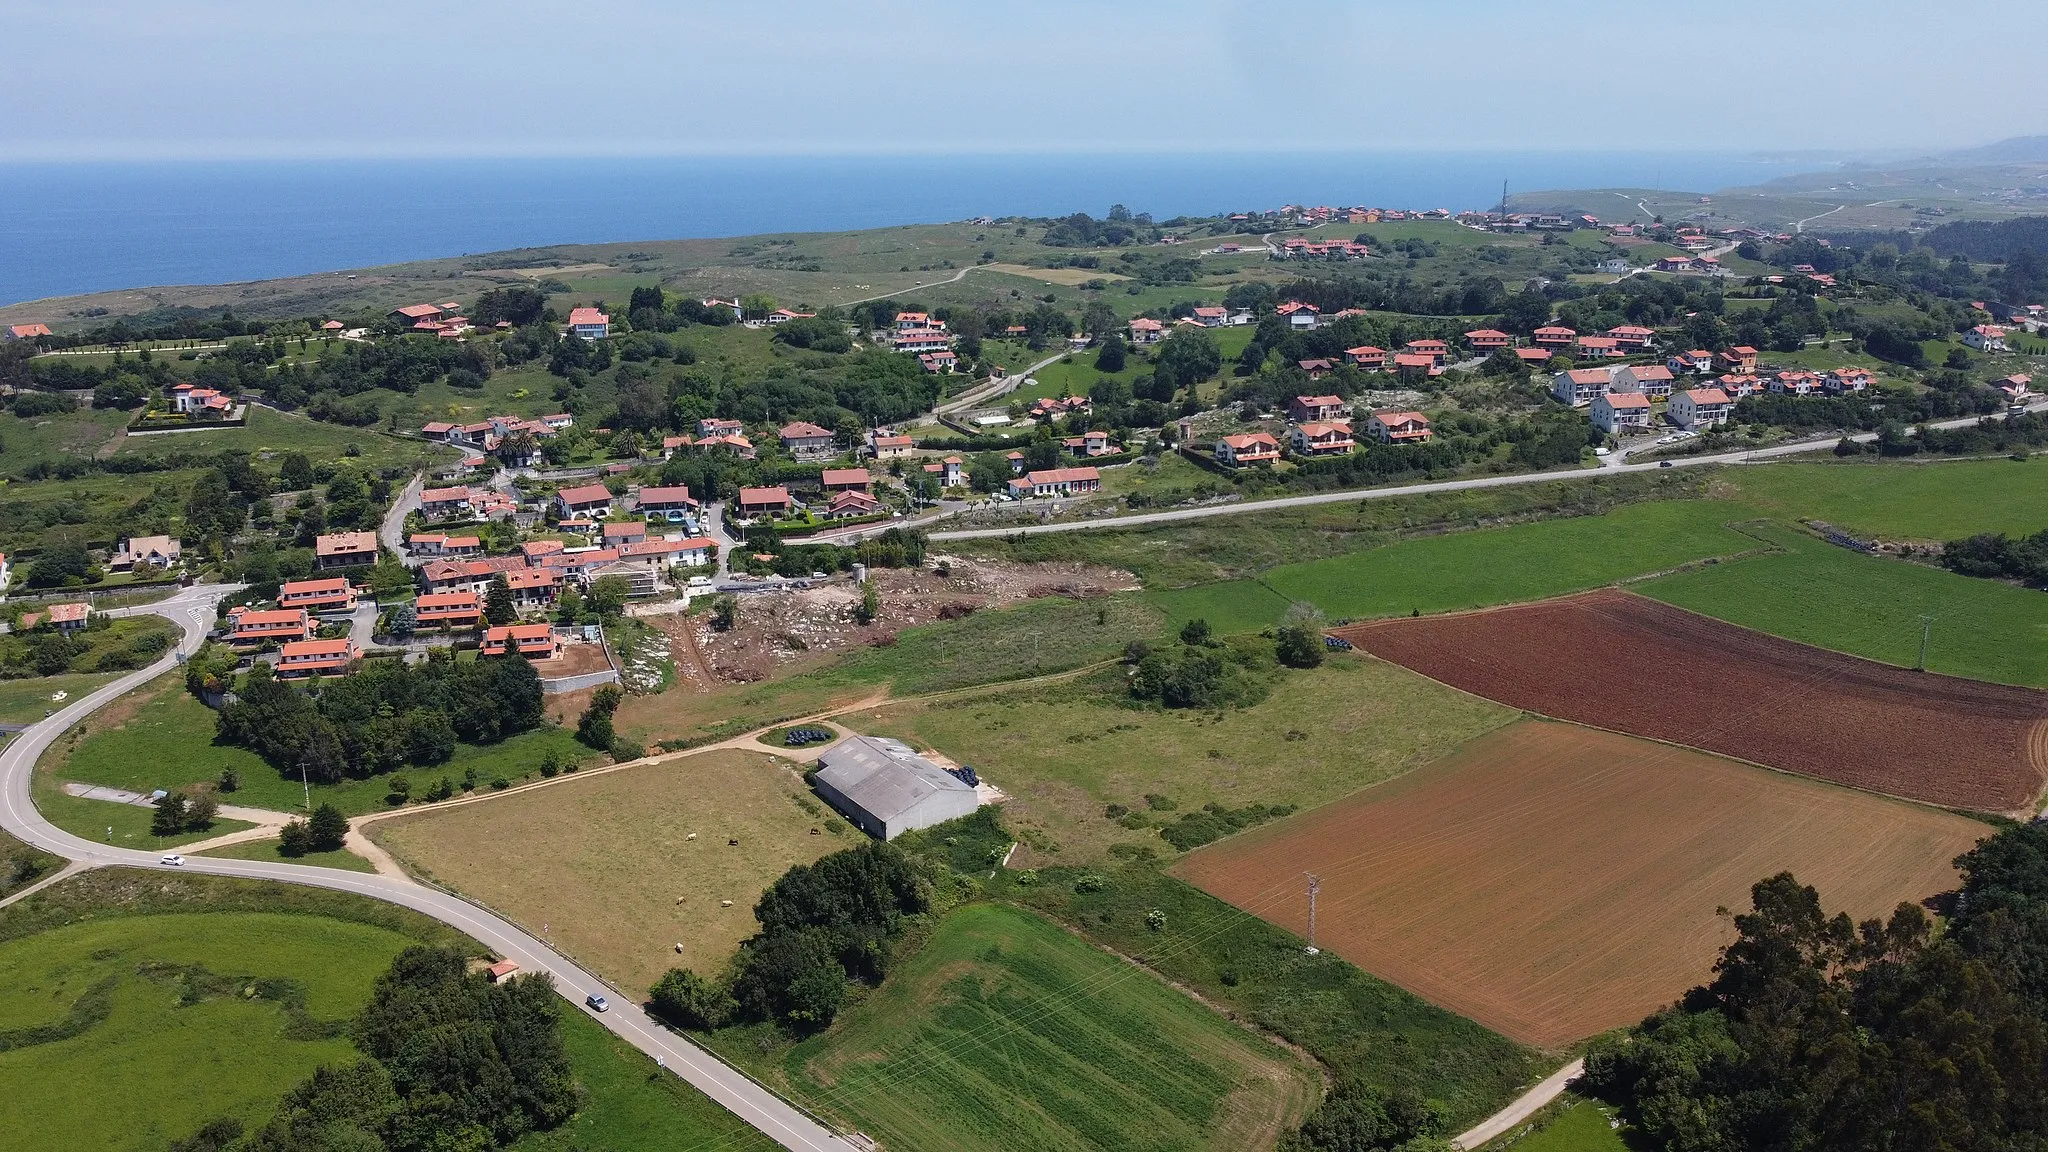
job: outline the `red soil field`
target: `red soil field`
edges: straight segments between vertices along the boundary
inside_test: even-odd
[[[1626,593],[1605,590],[1538,603],[1472,613],[1358,624],[1335,631],[1359,648],[1455,687],[1535,713],[1707,750],[1868,790],[1951,807],[2029,815],[2048,775],[2048,692],[1917,672],[1786,641]]]
[[[1305,870],[1321,876],[1316,944],[1382,978],[1523,1043],[1551,1049],[1641,1019],[1710,977],[1712,964],[1735,933],[1716,908],[1747,911],[1752,884],[1784,870],[1818,889],[1829,912],[1843,910],[1860,920],[1955,887],[1952,861],[1992,829],[1968,818],[1772,772],[1688,750],[1570,725],[1532,720],[1483,736],[1453,756],[1409,775],[1191,853],[1174,870],[1205,891],[1299,934],[1306,934]]]

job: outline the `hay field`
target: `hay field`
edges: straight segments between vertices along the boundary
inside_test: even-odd
[[[798,774],[777,758],[735,751],[720,751],[585,777],[567,777],[549,787],[371,824],[371,837],[409,866],[494,908],[637,995],[673,965],[715,973],[742,940],[759,929],[751,910],[763,889],[789,868],[851,845],[856,834],[809,796]]]

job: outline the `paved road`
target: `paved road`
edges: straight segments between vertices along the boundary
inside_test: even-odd
[[[416,474],[403,490],[394,497],[392,505],[380,524],[379,533],[380,544],[391,551],[404,562],[410,563],[405,545],[405,521],[408,514],[418,509],[420,496],[424,483],[424,472]]]
[[[854,1146],[694,1044],[657,1025],[626,997],[516,926],[458,897],[410,881],[304,865],[189,857],[183,871],[302,884],[357,894],[407,907],[454,927],[529,972],[551,973],[559,993],[580,1009],[585,996],[600,992],[612,998],[612,1009],[593,1018],[644,1053],[663,1059],[665,1066],[777,1143],[799,1152],[858,1152]],[[64,732],[97,709],[173,667],[178,660],[196,650],[215,619],[214,605],[231,587],[197,586],[161,603],[134,610],[164,614],[185,631],[170,657],[104,686],[32,726],[0,750],[0,827],[28,844],[64,856],[75,865],[164,869],[157,853],[124,849],[79,838],[50,824],[32,805],[29,779],[38,756]]]
[[[1527,1119],[1562,1093],[1570,1081],[1582,1073],[1584,1068],[1583,1060],[1573,1060],[1497,1113],[1452,1140],[1453,1145],[1461,1149],[1475,1149],[1500,1136]]]
[[[1649,463],[1627,463],[1625,455],[1609,456],[1598,469],[1574,469],[1330,492],[1097,519],[986,529],[961,529],[931,532],[928,539],[939,542],[1131,527],[1290,508],[1415,495],[1505,487],[1621,473],[1656,471],[1666,466],[1681,468],[1721,464],[1745,464],[1831,449],[1842,437],[1833,436],[1747,451],[1688,457]],[[1980,416],[1933,423],[1930,427],[1946,429],[1976,425]],[[1861,444],[1876,440],[1876,433],[1859,433],[1848,438]],[[2048,411],[2048,400],[2030,406],[2032,412]]]

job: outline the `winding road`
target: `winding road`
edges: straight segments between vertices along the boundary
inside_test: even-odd
[[[181,871],[307,885],[356,894],[412,909],[459,930],[527,971],[551,974],[558,992],[580,1010],[586,996],[607,994],[613,1007],[591,1018],[673,1072],[781,1146],[799,1152],[858,1152],[859,1148],[701,1048],[654,1022],[629,998],[508,921],[458,897],[408,880],[294,864],[196,857],[187,857]],[[170,871],[157,853],[118,848],[77,837],[52,825],[36,809],[31,798],[31,777],[36,760],[60,735],[98,709],[174,667],[198,647],[215,621],[215,604],[235,587],[201,584],[159,603],[121,611],[125,614],[146,612],[166,616],[184,630],[173,654],[151,666],[113,681],[21,732],[0,753],[0,828],[34,847],[63,856],[70,862],[59,877],[96,867],[119,866]]]

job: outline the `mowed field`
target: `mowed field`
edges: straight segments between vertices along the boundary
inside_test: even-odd
[[[925,945],[872,995],[845,1013],[828,1033],[793,1048],[782,1069],[799,1100],[859,1127],[900,1152],[1167,1150],[1266,1148],[1300,1121],[1319,1093],[1319,1077],[1310,1063],[1029,911],[983,903],[949,914]]]
[[[1337,632],[1369,652],[1488,699],[1541,714],[1703,749],[1852,786],[1946,806],[2029,814],[2048,774],[2048,692],[1901,669],[1776,638],[1626,593],[1606,590],[1529,605],[1458,615],[1353,625]]]
[[[1296,891],[1304,869],[1322,877],[1316,943],[1377,975],[1523,1043],[1552,1048],[1636,1021],[1707,977],[1733,926],[1716,908],[1746,908],[1752,883],[1787,869],[1820,890],[1828,906],[1862,919],[1954,887],[1953,859],[1991,829],[1967,818],[1774,773],[1691,751],[1570,725],[1533,720],[1484,736],[1445,761],[1346,799],[1198,850],[1175,866],[1184,879],[1298,933],[1306,933],[1306,900],[1275,898]]]
[[[1151,826],[1132,828],[1105,815],[1110,803],[1148,814],[1147,795],[1166,797],[1176,808],[1149,814],[1161,822],[1214,802],[1233,808],[1254,804],[1317,805],[1436,760],[1472,737],[1513,721],[1515,713],[1386,663],[1338,653],[1317,669],[1284,673],[1266,700],[1248,707],[1209,711],[1145,709],[1130,706],[1121,668],[1072,682],[886,707],[843,718],[858,731],[898,736],[970,765],[1011,796],[1003,811],[1005,825],[1025,838],[1012,865],[1096,864],[1118,845],[1147,846],[1162,856],[1174,851]]]
[[[644,991],[669,967],[681,964],[705,973],[719,970],[741,940],[759,930],[751,911],[761,892],[787,869],[853,844],[855,832],[810,798],[798,774],[769,756],[735,751],[721,751],[594,775],[564,777],[546,787],[371,824],[371,837],[408,865],[487,904],[631,991]]]

